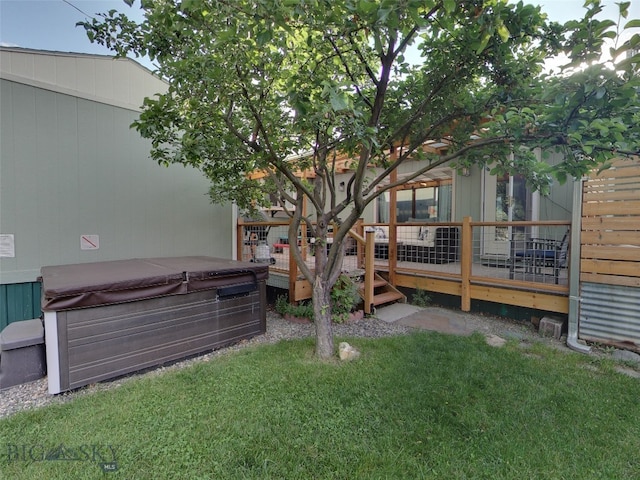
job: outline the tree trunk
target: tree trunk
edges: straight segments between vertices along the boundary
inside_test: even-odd
[[[313,298],[314,320],[316,331],[316,356],[322,359],[327,359],[332,357],[334,353],[334,348],[331,317],[330,288],[327,287],[326,283],[320,276],[316,276],[313,287]]]

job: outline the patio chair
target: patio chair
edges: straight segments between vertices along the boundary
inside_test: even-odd
[[[559,283],[560,271],[567,266],[569,243],[569,230],[567,230],[561,240],[542,238],[532,238],[524,242],[524,249],[516,249],[517,242],[513,239],[511,243],[512,247],[510,267],[510,279],[514,279],[516,270],[522,271],[526,274],[545,276],[545,269],[552,269],[554,282],[555,284]]]

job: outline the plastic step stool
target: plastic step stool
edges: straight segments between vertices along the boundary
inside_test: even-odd
[[[11,323],[0,332],[0,390],[39,379],[46,375],[46,361],[43,324],[39,318]]]

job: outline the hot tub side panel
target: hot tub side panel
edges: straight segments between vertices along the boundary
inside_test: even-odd
[[[266,281],[250,284],[238,294],[221,294],[224,289],[214,289],[111,305],[56,312],[57,348],[58,369],[54,374],[60,377],[49,382],[51,393],[72,389],[208,351],[266,332]]]

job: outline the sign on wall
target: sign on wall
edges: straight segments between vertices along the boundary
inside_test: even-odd
[[[13,234],[0,234],[0,257],[6,257],[15,258],[15,242]]]
[[[81,250],[95,250],[99,249],[99,235],[81,235],[80,240],[80,246]]]

